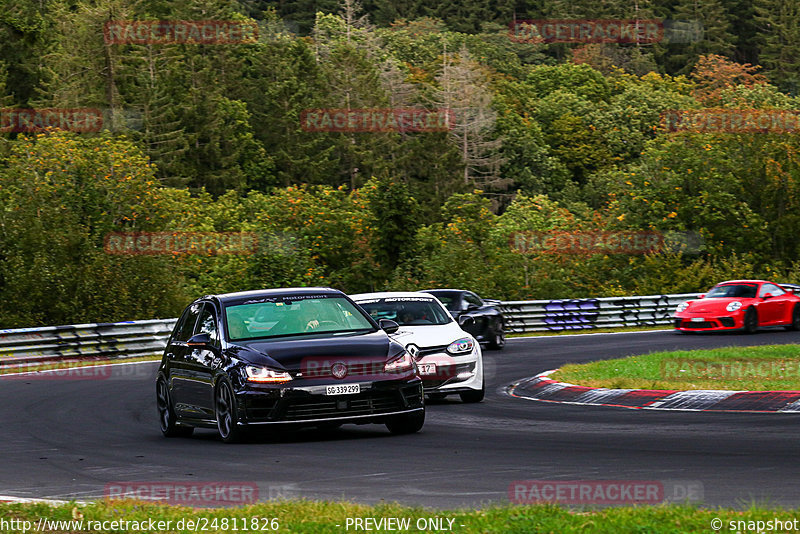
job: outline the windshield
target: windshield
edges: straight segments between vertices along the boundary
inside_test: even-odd
[[[233,341],[260,338],[326,332],[331,333],[373,330],[374,326],[351,302],[342,297],[315,296],[292,296],[249,300],[239,304],[225,306],[226,323],[229,339]]]
[[[436,299],[425,297],[386,297],[359,301],[358,304],[377,321],[379,319],[389,319],[395,321],[402,326],[443,325],[453,321]]]
[[[436,292],[438,293],[433,293],[436,298],[449,310],[454,311],[460,311],[460,297],[459,293],[440,293]]]
[[[707,293],[705,298],[755,298],[757,289],[757,286],[752,284],[729,284],[727,285],[720,285],[713,288]]]

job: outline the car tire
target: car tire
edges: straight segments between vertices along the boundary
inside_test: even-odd
[[[485,384],[483,384],[480,390],[473,390],[465,392],[461,392],[459,395],[463,403],[479,403],[484,399],[485,395]]]
[[[393,434],[399,435],[402,434],[410,434],[415,433],[422,429],[425,419],[425,412],[424,410],[410,414],[394,416],[386,420],[385,424],[388,430]]]
[[[505,336],[504,327],[502,321],[499,321],[497,326],[495,330],[491,334],[491,338],[488,345],[489,348],[495,350],[502,350],[505,344]]]
[[[242,429],[238,427],[238,417],[236,403],[232,388],[227,380],[221,380],[215,389],[215,398],[214,405],[218,431],[222,440],[227,443],[235,443],[240,441],[244,438],[244,433]]]
[[[194,429],[192,427],[178,426],[177,419],[170,397],[169,390],[165,379],[159,378],[156,386],[157,392],[157,408],[161,430],[163,435],[170,438],[175,437],[188,437],[192,435]]]
[[[785,327],[787,330],[796,331],[800,330],[800,304],[795,304],[792,311],[791,323]]]
[[[744,332],[748,334],[753,334],[757,332],[758,326],[758,316],[757,312],[754,308],[750,307],[746,311],[743,322],[743,328]]]

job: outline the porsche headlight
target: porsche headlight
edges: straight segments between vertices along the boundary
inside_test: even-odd
[[[274,370],[269,368],[249,365],[245,367],[245,373],[248,381],[258,383],[283,383],[292,380],[291,375],[287,372]]]
[[[448,346],[446,350],[452,354],[463,354],[472,352],[474,348],[474,342],[472,338],[462,338],[455,341]]]
[[[730,302],[726,307],[727,312],[733,312],[737,311],[742,307],[742,303],[739,301],[732,301],[734,302]]]
[[[403,351],[399,356],[386,363],[384,371],[388,373],[398,373],[411,370],[414,366],[414,362],[408,351]]]
[[[688,301],[686,302],[680,303],[676,308],[675,312],[678,313],[685,311],[689,306],[690,303]]]

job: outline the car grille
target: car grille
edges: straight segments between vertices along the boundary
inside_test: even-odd
[[[402,393],[398,391],[386,392],[373,392],[365,394],[337,397],[323,400],[317,397],[306,400],[295,399],[290,401],[281,420],[292,421],[299,421],[334,417],[365,416],[399,411],[420,404],[420,395],[418,386],[405,388]]]
[[[442,353],[446,353],[446,348],[447,350],[448,345],[443,345],[441,346],[436,346],[420,348],[419,353],[416,358],[418,360],[425,356],[433,354]]]
[[[694,329],[698,329],[713,328],[718,326],[716,323],[708,321],[701,322],[684,322],[683,327],[684,328]]]

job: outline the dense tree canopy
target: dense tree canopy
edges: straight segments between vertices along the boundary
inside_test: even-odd
[[[800,274],[800,124],[786,128],[673,128],[664,118],[686,110],[729,117],[755,112],[796,117],[800,0],[625,2],[487,2],[200,0],[49,0],[45,2],[0,1],[0,291],[0,327],[172,316],[201,293],[292,285],[330,285],[348,291],[464,286],[497,298],[573,297],[700,290],[722,277],[761,276],[794,282]],[[518,19],[580,19],[664,20],[664,38],[650,43],[548,43],[513,39],[508,25]],[[111,254],[104,245],[108,235],[121,232],[242,233],[256,237],[256,248],[237,254]],[[156,21],[229,21],[258,26],[258,39],[221,43],[114,42],[103,33],[109,23]],[[672,238],[668,247],[649,253],[523,251],[514,245],[515,236],[542,233],[594,234],[608,232],[653,232]],[[336,123],[325,131],[308,127],[305,117],[326,111],[390,120],[410,111],[448,118],[439,128],[368,128]],[[94,110],[104,118],[99,128],[75,131],[22,127],[19,110]]]

